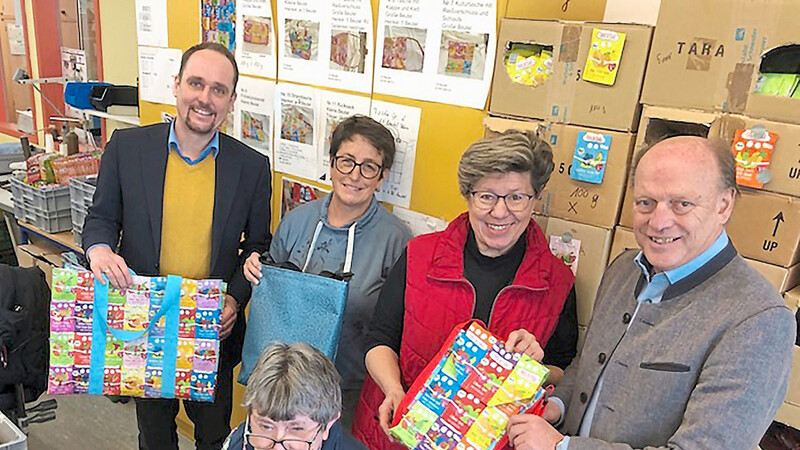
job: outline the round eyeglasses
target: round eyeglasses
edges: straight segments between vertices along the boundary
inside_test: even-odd
[[[311,450],[313,444],[317,437],[324,428],[324,424],[320,425],[312,439],[308,441],[299,439],[287,439],[277,440],[267,436],[250,432],[249,419],[248,416],[244,436],[247,444],[258,450],[269,450],[274,448],[279,444],[286,450]]]
[[[470,193],[474,201],[475,207],[482,210],[489,210],[493,209],[500,199],[503,199],[508,210],[514,212],[519,212],[525,210],[529,205],[535,195],[524,193],[512,193],[504,195],[499,195],[491,192],[483,191],[471,191]]]
[[[383,170],[382,166],[373,162],[369,161],[358,163],[352,158],[347,156],[336,156],[334,159],[334,167],[341,173],[346,175],[352,173],[355,168],[358,166],[361,176],[367,179],[371,179],[375,178],[381,174]]]

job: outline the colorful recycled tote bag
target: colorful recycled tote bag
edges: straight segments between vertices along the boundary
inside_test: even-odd
[[[349,228],[346,255],[342,274],[329,277],[306,272],[312,257],[313,250],[323,224],[319,222],[315,230],[302,272],[272,265],[263,265],[261,282],[253,287],[248,318],[248,324],[242,352],[242,364],[238,379],[239,383],[246,384],[249,377],[263,350],[272,342],[283,342],[288,343],[303,342],[315,347],[331,359],[335,360],[346,301],[352,260],[355,230],[355,223]]]
[[[457,326],[444,343],[441,350],[415,381],[398,407],[390,431],[400,442],[410,449],[475,449],[490,450],[503,448],[507,444],[506,429],[509,417],[531,409],[541,414],[544,395],[542,387],[549,373],[548,369],[525,354],[505,352],[504,342],[485,329],[475,320]]]
[[[51,320],[48,392],[52,394],[82,394],[117,395],[153,398],[173,398],[209,402],[214,399],[219,350],[220,313],[223,305],[225,283],[220,280],[189,280],[177,276],[157,277],[133,276],[133,286],[124,292],[97,282],[92,272],[87,270],[54,269],[50,315]]]

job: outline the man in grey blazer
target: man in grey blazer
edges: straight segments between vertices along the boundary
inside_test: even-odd
[[[634,232],[641,251],[629,251],[619,256],[606,271],[598,291],[594,312],[581,354],[569,366],[542,418],[531,415],[512,416],[508,429],[509,440],[517,450],[610,449],[646,448],[751,450],[755,448],[783,400],[787,387],[796,330],[794,317],[776,291],[737,254],[725,231],[738,192],[735,182],[735,160],[726,144],[697,137],[676,137],[665,140],[642,152],[634,162]]]

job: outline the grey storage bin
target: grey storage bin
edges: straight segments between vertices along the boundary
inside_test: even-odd
[[[31,208],[33,220],[32,223],[38,228],[49,233],[55,233],[72,230],[72,223],[71,210],[64,210],[53,212],[43,211],[33,208]],[[26,209],[26,218],[28,215],[29,210]]]
[[[96,189],[96,177],[71,177],[69,186],[70,192],[70,200],[72,204],[82,204],[86,210],[92,203],[94,193]]]
[[[23,181],[12,177],[11,180],[12,195],[15,203],[15,215],[23,217],[26,213],[24,210],[30,206],[39,211],[50,213],[69,211],[70,207],[70,191],[68,186],[50,186],[38,188],[27,184]]]
[[[0,413],[0,450],[27,450],[27,439],[24,433],[10,420],[4,414]]]

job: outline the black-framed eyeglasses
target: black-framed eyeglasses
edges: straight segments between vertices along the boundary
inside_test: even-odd
[[[522,211],[528,207],[531,201],[535,196],[531,194],[523,193],[512,193],[504,195],[500,195],[486,191],[469,191],[477,208],[483,210],[490,210],[495,207],[499,199],[503,199],[508,210],[514,212]]]
[[[313,444],[316,439],[324,428],[325,424],[321,424],[310,441],[298,439],[287,439],[277,440],[264,435],[252,433],[250,426],[250,419],[248,415],[246,421],[244,437],[247,444],[258,450],[267,450],[275,448],[278,443],[286,450],[311,450]]]
[[[380,165],[370,161],[366,161],[358,163],[352,158],[348,156],[334,156],[334,167],[341,173],[346,175],[352,173],[355,168],[358,166],[361,176],[367,179],[372,179],[377,177],[383,172],[383,167]]]

